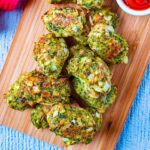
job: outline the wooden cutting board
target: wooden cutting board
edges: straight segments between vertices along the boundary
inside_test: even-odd
[[[129,111],[142,78],[144,72],[147,66],[150,56],[150,16],[144,17],[137,17],[131,16],[126,14],[118,8],[116,2],[107,1],[107,4],[110,4],[114,11],[118,12],[121,21],[118,31],[123,37],[127,39],[130,47],[129,54],[129,65],[117,65],[112,68],[113,74],[113,82],[117,85],[119,90],[119,94],[116,103],[108,110],[104,116],[104,121],[100,133],[97,134],[94,140],[91,144],[86,145],[82,144],[77,145],[66,148],[72,150],[113,150],[120,134]],[[28,110],[21,112],[8,108],[4,100],[3,95],[8,89],[9,86],[16,80],[20,73],[33,70],[37,65],[33,59],[32,52],[34,45],[34,41],[39,38],[40,34],[46,33],[44,26],[40,18],[49,7],[48,3],[44,0],[29,0],[27,4],[20,22],[12,44],[0,77],[0,124],[13,128],[29,135],[59,146],[64,147],[62,140],[53,133],[51,133],[48,129],[44,130],[38,130],[31,124],[30,117],[30,110]]]

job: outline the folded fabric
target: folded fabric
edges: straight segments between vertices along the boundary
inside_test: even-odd
[[[19,1],[20,0],[0,0],[0,10],[11,10],[15,9]]]

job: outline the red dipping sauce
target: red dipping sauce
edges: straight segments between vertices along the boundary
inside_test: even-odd
[[[124,0],[125,4],[131,8],[135,10],[145,10],[149,8],[150,8],[150,0]]]

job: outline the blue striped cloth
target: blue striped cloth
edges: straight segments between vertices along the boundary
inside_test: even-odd
[[[137,94],[130,112],[127,119],[123,130],[119,140],[116,146],[116,150],[150,150],[150,63],[149,65],[143,79],[140,87]],[[58,147],[28,136],[19,132],[5,127],[1,125],[0,126],[0,150],[61,150]],[[0,11],[0,68],[2,68],[2,66],[6,57],[9,48],[16,29],[22,13],[22,6],[16,10],[12,12],[4,12]]]

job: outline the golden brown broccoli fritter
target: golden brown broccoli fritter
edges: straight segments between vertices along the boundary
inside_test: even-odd
[[[62,70],[64,64],[69,55],[69,51],[66,44],[65,40],[62,38],[58,38],[54,37],[50,34],[46,34],[48,35],[43,35],[39,40],[38,42],[35,42],[34,53],[34,57],[42,71],[43,71],[43,73],[52,78],[57,78],[60,74]]]
[[[88,36],[88,40],[90,48],[105,61],[108,63],[112,64],[119,63],[128,63],[128,56],[127,58],[128,50],[128,45],[125,39],[124,39],[119,35],[114,32],[114,28],[112,26],[104,24],[96,24],[92,29]]]
[[[65,105],[59,104],[52,107],[52,108],[47,115],[47,120],[51,131],[55,132],[55,134],[60,136],[63,137],[64,142],[66,145],[70,145],[78,143],[88,143],[92,141],[93,137],[95,134],[95,121],[90,113],[84,109],[75,107],[73,107],[70,105]]]
[[[80,57],[76,57],[76,56],[70,59],[67,68],[67,70],[69,74],[77,78],[81,81],[87,85],[88,85],[93,89],[102,94],[106,94],[105,93],[110,91],[111,87],[111,80],[112,76],[110,71],[108,67],[103,61],[101,58],[97,57],[95,57],[87,55],[87,56]]]
[[[95,108],[99,110],[99,112],[104,113],[109,106],[116,100],[117,92],[117,90],[115,86],[112,86],[110,92],[102,94],[102,93],[97,90],[97,89],[92,86],[88,84],[87,84],[81,80],[77,78],[75,78],[73,84],[74,82],[74,88],[76,92],[82,99],[82,100],[86,106]]]
[[[76,8],[70,7],[53,7],[55,8],[50,8],[50,9],[47,13],[46,12],[42,18],[43,21],[47,30],[54,34],[57,37],[62,37],[77,36],[82,34],[84,27],[84,25],[86,21],[85,15],[83,11]]]

